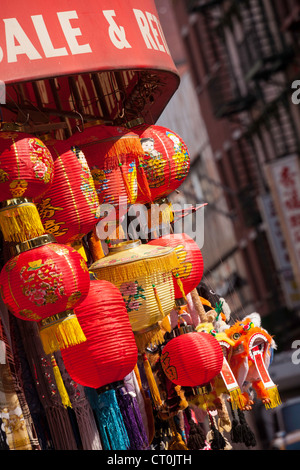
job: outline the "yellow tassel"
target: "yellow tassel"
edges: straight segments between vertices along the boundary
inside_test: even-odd
[[[171,333],[171,325],[170,320],[168,315],[166,316],[165,316],[163,320],[158,322],[158,326],[159,324],[161,331],[162,329],[163,334],[167,332]]]
[[[22,204],[10,206],[4,209],[0,210],[0,226],[5,241],[12,242],[22,242],[32,238],[35,238],[45,233],[45,231],[41,221],[40,216],[34,203],[22,203]]]
[[[83,245],[82,240],[76,240],[76,241],[70,244],[70,246],[78,252],[84,259],[87,263],[87,258],[85,250]]]
[[[134,332],[135,341],[138,349],[140,353],[141,352],[144,351],[147,346],[152,343],[153,344],[162,344],[164,341],[164,333],[161,329],[159,325],[155,325],[155,326],[151,328],[152,329],[148,331]]]
[[[265,403],[265,408],[267,409],[274,408],[282,404],[281,399],[278,390],[276,386],[273,387],[268,389],[267,390],[270,401],[269,403]]]
[[[157,201],[156,203],[151,205],[150,209],[148,211],[148,225],[149,229],[153,229],[159,225],[165,224],[169,224],[174,221],[174,217],[172,209],[172,204],[169,202],[165,202]]]
[[[153,375],[152,371],[151,366],[145,353],[144,352],[143,357],[144,369],[149,387],[152,399],[153,399],[154,405],[157,408],[159,408],[163,405],[160,395],[157,384]]]
[[[230,394],[230,400],[232,408],[235,409],[240,408],[238,409],[243,409],[244,405],[243,404],[242,396],[240,388],[237,388],[237,389],[230,391],[229,396]]]
[[[186,296],[182,282],[178,275],[175,275],[175,278],[177,282],[177,284],[182,294],[183,298],[187,301]]]
[[[181,399],[180,404],[180,409],[183,410],[189,406],[188,401],[186,399],[185,394],[181,387],[182,386],[177,385],[174,387],[177,394],[180,399]]]
[[[153,287],[155,297],[158,307],[160,314],[161,312],[162,317],[166,317],[165,316],[160,300],[157,290],[154,284]]]
[[[63,381],[61,375],[59,368],[57,364],[54,356],[52,354],[51,358],[51,362],[53,369],[54,374],[56,383],[62,402],[62,403],[65,408],[69,407],[72,408],[72,404],[71,403],[66,389]]]
[[[167,202],[167,207],[162,211],[161,216],[160,223],[164,223],[164,224],[173,222],[174,221],[174,217],[172,203],[168,202]]]
[[[44,350],[46,354],[51,354],[58,350],[65,349],[72,346],[79,344],[86,341],[86,338],[82,330],[77,318],[75,314],[71,314],[61,321],[57,321],[55,317],[51,317],[47,319],[47,323],[41,326],[39,331]],[[51,322],[52,318],[55,321]]]

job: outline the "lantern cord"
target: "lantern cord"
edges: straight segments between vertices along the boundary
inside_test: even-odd
[[[234,409],[230,404],[231,411],[233,419],[232,420],[232,426],[230,436],[233,443],[244,443],[248,447],[254,447],[256,444],[256,440],[255,436],[253,432],[249,426],[245,418],[244,413],[241,409],[237,411],[238,417],[236,415]]]
[[[210,412],[208,412],[212,434],[212,438],[210,440],[211,449],[214,450],[224,450],[226,446],[226,442],[223,435],[222,434],[217,428],[215,424],[214,419]]]
[[[72,405],[66,389],[63,380],[58,366],[55,358],[52,354],[51,356],[51,362],[57,387],[62,401],[62,403],[65,408],[69,407],[72,408]]]
[[[144,368],[151,395],[152,399],[153,399],[154,405],[156,408],[160,408],[163,404],[161,399],[159,390],[157,384],[153,375],[152,369],[147,357],[146,353],[143,353],[143,360]]]
[[[191,291],[191,297],[196,310],[200,319],[201,324],[202,323],[206,323],[208,321],[207,319],[207,315],[202,303],[201,303],[197,289],[196,288]]]

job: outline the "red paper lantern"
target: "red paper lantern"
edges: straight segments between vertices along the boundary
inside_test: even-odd
[[[155,125],[143,125],[133,129],[139,135],[144,152],[142,159],[140,159],[140,166],[137,173],[138,193],[136,202],[141,204],[152,203],[167,196],[181,185],[188,174],[190,166],[190,157],[187,147],[182,138],[172,131],[164,127]],[[149,196],[147,185],[145,185],[142,168],[146,174],[146,176],[151,195]]]
[[[195,241],[185,233],[181,234],[172,234],[166,235],[148,242],[149,245],[165,246],[169,246],[175,249],[179,262],[179,267],[173,270],[174,282],[175,299],[179,299],[184,297],[196,287],[202,279],[204,267],[202,253]]]
[[[66,141],[70,146],[74,145],[78,147],[83,151],[91,171],[94,181],[96,190],[100,204],[110,204],[117,207],[120,200],[125,204],[130,204],[135,202],[137,193],[136,168],[137,159],[143,154],[143,152],[139,138],[136,134],[123,127],[96,125],[90,127],[86,127],[83,132],[74,135]]]
[[[223,354],[221,346],[218,342],[210,333],[192,331],[191,332],[180,334],[172,339],[164,346],[161,356],[161,361],[162,367],[166,375],[171,381],[177,385],[192,387],[201,386],[211,381],[214,377],[220,373],[223,362]]]
[[[82,302],[88,293],[90,278],[86,263],[81,255],[71,247],[53,242],[53,237],[45,235],[16,246],[19,254],[8,261],[1,270],[0,277],[0,285],[2,297],[9,310],[17,317],[24,320],[39,322],[41,338],[44,346],[45,352],[49,353],[77,342],[76,337],[78,331],[78,341],[84,339],[73,309]]]
[[[67,370],[72,379],[81,385],[96,389],[121,380],[132,371],[137,362],[137,349],[124,301],[118,289],[108,281],[100,280],[91,280],[89,294],[76,310],[76,314],[87,340],[83,343],[62,351],[62,357]]]
[[[99,220],[98,212],[99,204],[92,176],[84,155],[78,148],[73,147],[58,156],[54,163],[55,174],[52,186],[43,198],[38,200],[37,205],[42,222],[47,233],[52,233],[58,242],[64,244],[66,243],[75,245],[80,244],[83,236],[90,232]]]
[[[31,202],[35,197],[40,196],[46,192],[52,184],[54,171],[54,164],[51,154],[42,141],[30,135],[19,132],[6,132],[0,132],[0,225],[3,235],[5,241],[18,242],[44,234],[45,232],[35,205]]]

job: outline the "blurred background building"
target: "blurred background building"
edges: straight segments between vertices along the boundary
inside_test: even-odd
[[[184,203],[208,203],[204,210],[204,244],[202,248],[205,265],[204,281],[219,294],[225,297],[231,308],[233,318],[240,318],[254,311],[261,313],[263,327],[275,335],[278,351],[271,366],[274,380],[278,383],[284,404],[299,407],[300,381],[299,366],[292,360],[293,346],[300,336],[300,182],[299,156],[300,148],[300,105],[297,90],[300,86],[300,0],[156,0],[157,9],[172,56],[181,75],[180,87],[156,123],[177,131],[188,145],[191,156],[191,168],[189,176],[172,200]],[[295,412],[266,412],[257,404],[256,414],[262,446],[269,444],[277,431],[291,432],[295,427],[300,429],[300,421],[289,425],[282,415],[291,416]]]

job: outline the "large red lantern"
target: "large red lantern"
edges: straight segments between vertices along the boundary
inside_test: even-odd
[[[56,351],[85,340],[73,309],[80,304],[87,295],[90,283],[90,277],[84,258],[75,250],[69,246],[56,243],[51,235],[44,235],[35,239],[24,242],[15,247],[19,254],[10,259],[3,267],[0,274],[0,286],[3,300],[12,314],[23,320],[39,322],[41,337],[46,354]]]
[[[173,270],[174,282],[175,299],[179,299],[183,298],[195,288],[201,282],[204,267],[202,254],[197,244],[191,237],[184,233],[182,234],[172,234],[166,235],[148,242],[149,245],[164,246],[168,246],[174,248],[178,258],[179,263],[179,267]]]
[[[83,331],[87,339],[85,342],[62,351],[62,356],[67,370],[73,380],[82,385],[96,389],[123,379],[133,370],[137,362],[137,348],[124,301],[117,287],[105,280],[91,280],[89,292],[86,298],[75,311]]]
[[[169,380],[178,385],[190,387],[205,385],[221,372],[223,361],[223,354],[221,346],[215,338],[209,333],[193,331],[192,326],[187,326],[178,329],[179,335],[171,339],[163,348],[160,360],[164,371]]]
[[[45,232],[36,207],[32,201],[35,197],[40,196],[46,192],[52,184],[54,172],[54,163],[50,152],[43,142],[39,139],[26,133],[18,132],[6,132],[4,131],[0,133],[0,226],[5,241],[12,242],[20,242],[44,234]]]
[[[66,141],[70,146],[74,145],[78,147],[83,151],[91,171],[100,204],[110,204],[113,206],[118,207],[120,201],[124,204],[130,204],[135,203],[137,194],[137,183],[136,170],[137,162],[143,152],[139,138],[134,132],[122,127],[98,125],[91,125],[91,127],[86,127],[81,133],[75,134]]]
[[[164,198],[179,187],[183,182],[188,174],[190,166],[190,156],[186,145],[180,136],[171,130],[161,126],[153,125],[143,125],[132,129],[139,135],[144,152],[137,172],[138,194],[136,202],[141,204],[152,203]],[[145,185],[143,171],[146,175],[148,185]],[[150,197],[149,194],[148,186],[150,190]]]
[[[84,155],[78,148],[73,147],[57,157],[54,163],[55,174],[52,186],[43,198],[37,202],[37,206],[42,222],[47,233],[52,233],[59,243],[70,244],[75,247],[81,244],[81,240],[86,234],[90,232],[99,220],[99,214],[98,212],[99,204],[92,176]]]

